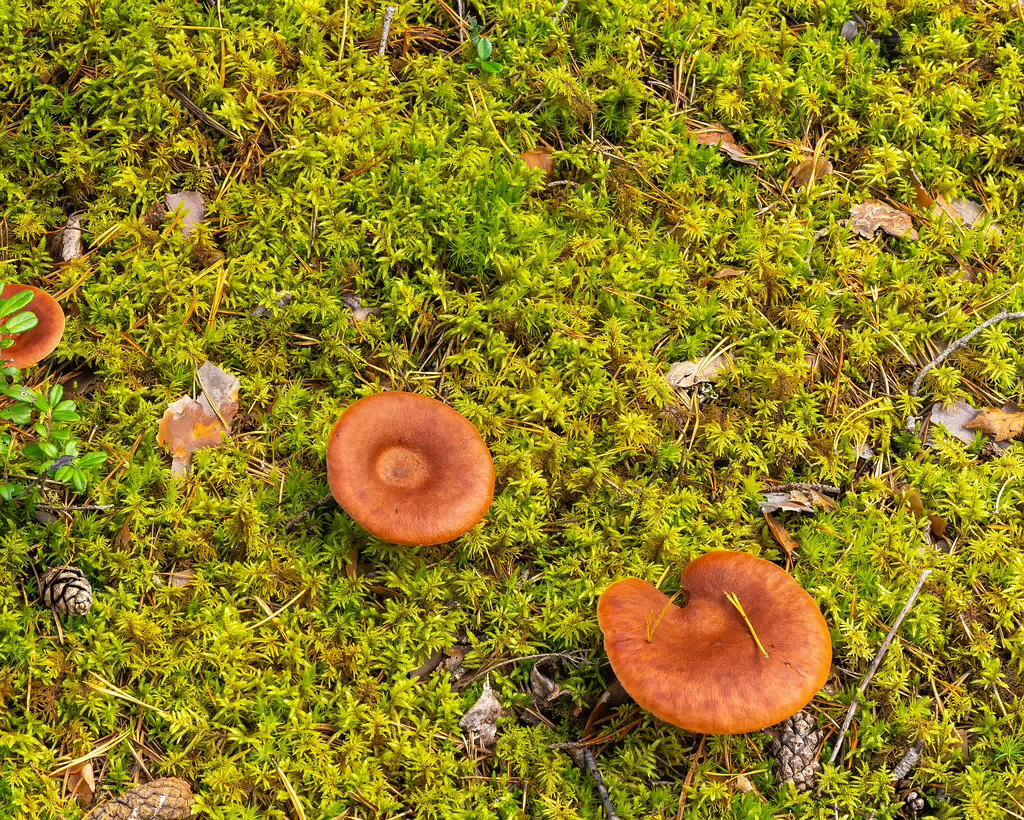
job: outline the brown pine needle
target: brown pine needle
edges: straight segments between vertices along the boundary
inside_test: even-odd
[[[758,648],[765,658],[769,658],[769,655],[761,642],[752,624],[742,606],[736,593],[727,591],[726,596],[729,601],[737,610],[745,622]]]

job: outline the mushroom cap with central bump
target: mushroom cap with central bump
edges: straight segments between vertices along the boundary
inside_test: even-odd
[[[56,349],[62,337],[65,327],[65,316],[59,304],[51,295],[36,287],[18,284],[6,284],[0,298],[7,299],[21,292],[30,291],[34,294],[32,300],[25,309],[35,315],[37,319],[36,326],[25,332],[16,335],[14,345],[0,350],[0,364],[7,363],[19,369],[24,369],[37,363]],[[4,320],[0,320],[0,338],[5,338],[2,333]]]
[[[744,553],[719,551],[699,557],[684,570],[680,584],[686,605],[677,606],[653,585],[632,577],[610,585],[598,600],[598,618],[611,666],[623,687],[642,707],[664,721],[693,732],[705,734],[741,734],[763,729],[791,716],[807,705],[826,682],[831,666],[832,650],[829,629],[814,600],[786,571],[772,563]],[[726,597],[734,592],[744,614]],[[752,633],[752,628],[769,657],[763,656]]]
[[[495,477],[491,456],[479,432],[464,416],[442,402],[414,393],[390,392],[364,397],[348,408],[334,426],[327,450],[328,475],[331,492],[343,509],[372,535],[392,543],[407,545],[430,545],[448,542],[464,534],[481,520],[492,503]]]

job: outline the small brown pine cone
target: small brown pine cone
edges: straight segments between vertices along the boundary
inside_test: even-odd
[[[83,616],[92,608],[93,598],[91,586],[80,569],[70,566],[51,567],[43,576],[40,589],[40,597],[44,605],[63,615]]]
[[[784,721],[775,728],[770,748],[775,760],[774,769],[776,780],[780,783],[793,783],[799,790],[807,791],[812,788],[821,767],[818,757],[824,733],[816,727],[813,717],[802,711]]]
[[[106,802],[87,815],[85,820],[183,820],[190,817],[194,801],[190,785],[186,781],[176,778],[160,778],[145,784],[137,786],[116,799]]]

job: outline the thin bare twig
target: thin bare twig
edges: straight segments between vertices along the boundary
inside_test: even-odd
[[[606,812],[608,820],[619,820],[618,815],[616,813],[602,775],[596,764],[596,760],[593,753],[589,747],[584,747],[582,751],[582,756],[588,769],[593,777],[602,803]]]
[[[329,493],[310,505],[285,525],[285,532],[290,533],[298,524],[317,510],[330,502],[333,498],[333,494]]]
[[[506,666],[529,660],[540,660],[556,658],[564,660],[576,666],[584,665],[589,663],[589,658],[581,653],[541,653],[508,659],[481,669],[462,678],[453,684],[452,689],[457,692],[461,691],[493,670]]]
[[[608,820],[620,820],[613,805],[602,775],[597,765],[595,757],[589,745],[583,742],[571,742],[565,743],[552,744],[548,748],[566,751],[579,768],[586,768],[592,776],[595,782],[600,799],[607,815]]]
[[[911,770],[919,763],[922,753],[924,745],[924,741],[918,740],[907,752],[897,765],[893,769],[890,776],[893,780],[901,780],[907,777]]]
[[[924,366],[915,379],[909,392],[911,397],[916,397],[926,375],[931,369],[940,365],[954,353],[965,348],[970,341],[981,332],[991,326],[1004,321],[1014,321],[1024,319],[1024,312],[1008,312],[1004,311],[987,320],[970,332],[956,340],[930,362]]]
[[[377,56],[383,56],[387,47],[387,43],[393,18],[396,12],[396,7],[390,5],[386,7],[383,23],[381,38],[377,54]]]
[[[844,739],[859,703],[859,697],[866,689],[880,665],[894,639],[899,628],[912,607],[932,569],[923,571],[909,598],[906,605],[897,618],[880,648],[871,666],[855,692],[828,762],[832,764],[836,761]]]
[[[796,490],[811,491],[836,495],[840,493],[841,489],[833,485],[816,483],[792,482],[768,488],[767,491],[774,492],[787,492]]]

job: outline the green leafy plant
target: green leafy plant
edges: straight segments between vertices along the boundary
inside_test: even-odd
[[[0,411],[0,457],[3,461],[3,474],[0,486],[0,499],[7,502],[26,496],[37,488],[48,478],[61,483],[69,483],[79,491],[85,491],[87,471],[103,463],[106,456],[100,453],[80,454],[78,441],[70,425],[80,420],[74,401],[63,400],[63,388],[57,384],[44,393],[21,384],[19,368],[5,367],[0,370],[0,394],[13,402]],[[0,301],[0,321],[5,334],[0,340],[0,351],[13,345],[17,336],[36,326],[38,318],[27,309],[33,297],[32,291],[23,291]]]
[[[478,68],[485,73],[499,73],[503,68],[501,64],[490,60],[493,52],[493,46],[488,37],[481,36],[481,27],[474,17],[469,17],[471,43],[475,51],[476,58],[467,64],[467,68]]]

